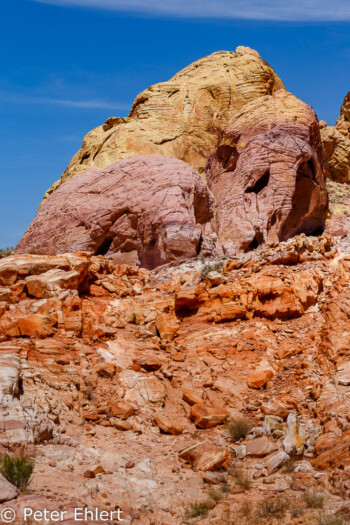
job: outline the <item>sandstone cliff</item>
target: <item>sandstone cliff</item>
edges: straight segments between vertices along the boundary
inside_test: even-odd
[[[223,132],[218,145],[208,161],[206,169],[207,182],[216,200],[216,223],[215,227],[219,241],[225,253],[234,254],[236,249],[247,251],[267,242],[283,241],[298,233],[316,233],[324,228],[328,202],[325,181],[326,171],[317,118],[311,107],[284,90],[280,90],[271,95],[257,98],[244,106],[229,122]]]
[[[163,264],[192,258],[201,253],[210,254],[215,246],[205,234],[205,225],[209,226],[214,213],[215,202],[202,177],[186,163],[177,159],[160,155],[141,155],[114,163],[104,170],[93,168],[67,181],[53,193],[41,208],[16,249],[16,253],[35,253],[52,255],[80,250],[114,257],[114,261],[140,265],[151,269]]]
[[[62,176],[45,194],[45,198],[65,181],[74,175],[93,167],[101,169],[118,160],[137,155],[157,153],[178,158],[186,162],[202,173],[207,159],[215,146],[221,131],[230,117],[245,104],[257,97],[273,93],[275,90],[283,88],[283,83],[268,64],[262,60],[256,51],[240,46],[235,52],[221,51],[198,60],[181,71],[168,81],[151,86],[136,97],[128,117],[123,119],[112,117],[86,135],[81,148],[73,158]]]
[[[330,178],[336,182],[345,183],[350,183],[350,93],[344,98],[344,101],[340,111],[340,115],[335,126],[329,126],[323,121],[320,122],[321,136],[327,158],[328,158]]]

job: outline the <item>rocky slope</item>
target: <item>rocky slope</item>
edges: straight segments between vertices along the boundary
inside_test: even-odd
[[[329,233],[318,238],[299,236],[283,243],[267,246],[255,252],[221,262],[197,262],[151,271],[130,266],[117,266],[102,256],[93,257],[80,253],[59,256],[17,255],[0,260],[1,427],[1,450],[12,452],[23,450],[36,455],[36,467],[29,494],[10,502],[19,509],[24,505],[53,507],[64,500],[66,509],[78,504],[107,509],[122,507],[126,523],[187,523],[192,503],[206,501],[211,508],[205,523],[231,523],[226,516],[244,511],[244,501],[261,502],[280,494],[291,502],[284,523],[302,523],[293,519],[293,508],[303,507],[303,519],[315,520],[319,513],[306,507],[302,495],[314,491],[326,494],[325,513],[344,508],[348,486],[350,416],[349,412],[350,370],[348,366],[350,299],[350,254],[344,250],[344,239],[336,246]],[[224,423],[233,420],[242,415],[252,423],[248,436],[236,444]],[[240,474],[251,479],[250,488],[243,489]],[[222,495],[215,503],[215,489]]]
[[[285,90],[279,79],[254,50],[239,47],[235,53],[219,52],[198,61],[176,75],[170,82],[154,86],[136,98],[129,120],[111,119],[89,135],[13,254],[0,260],[0,453],[12,456],[25,454],[35,458],[34,476],[26,493],[19,492],[0,475],[0,513],[9,507],[17,511],[16,525],[23,525],[23,508],[66,510],[59,523],[73,525],[75,507],[108,512],[122,510],[123,524],[176,525],[201,522],[205,525],[291,524],[342,525],[350,522],[350,368],[349,364],[350,334],[350,195],[341,172],[347,161],[343,154],[332,163],[333,154],[341,141],[336,133],[334,150],[328,148],[326,123],[320,126],[312,109]],[[120,523],[119,518],[93,519],[87,515],[79,523]],[[347,141],[343,120],[336,131]],[[206,181],[200,176],[206,166]],[[52,524],[45,518],[35,522]]]

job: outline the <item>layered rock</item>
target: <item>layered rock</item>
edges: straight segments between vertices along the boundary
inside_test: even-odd
[[[141,154],[152,154],[157,153],[182,159],[200,172],[203,172],[206,161],[215,146],[221,131],[231,116],[248,102],[259,96],[270,94],[283,87],[283,83],[268,64],[262,60],[256,51],[245,47],[238,47],[236,52],[221,51],[200,59],[179,72],[167,82],[156,84],[137,95],[128,118],[111,117],[102,125],[89,132],[83,140],[82,148],[78,151],[61,177],[45,194],[45,198],[69,178],[92,167],[101,169],[118,160]]]
[[[214,200],[204,181],[195,170],[180,160],[159,155],[144,155],[114,163],[104,170],[91,169],[69,180],[52,195],[38,213],[17,247],[16,253],[34,253],[51,255],[81,250],[114,257],[115,262],[138,263],[147,268],[152,268],[166,263],[196,256],[211,242],[204,236],[204,228],[214,215]],[[50,277],[52,286],[61,279],[55,270]],[[31,284],[35,286],[35,278]],[[70,278],[76,278],[73,273]]]
[[[295,496],[289,485],[325,491],[327,498],[335,498],[333,480],[337,475],[337,487],[348,495],[349,395],[348,339],[349,307],[349,255],[335,252],[329,234],[318,237],[298,236],[278,245],[266,245],[259,251],[237,256],[212,272],[202,272],[207,265],[198,260],[153,271],[125,265],[114,265],[109,258],[82,254],[50,256],[16,255],[0,261],[0,369],[0,451],[9,453],[27,450],[38,455],[29,497],[43,498],[49,485],[52,497],[70,504],[122,507],[130,522],[140,509],[149,522],[147,505],[152,504],[152,514],[161,506],[171,510],[165,518],[170,525],[183,521],[183,508],[207,496],[203,480],[218,481],[223,472],[207,475],[206,471],[233,467],[223,476],[230,495],[242,489],[234,482],[237,468],[250,479],[249,497],[258,501],[275,492],[284,492],[291,499]],[[249,434],[233,446],[232,423],[243,417],[249,419]],[[218,523],[224,523],[223,505],[235,509],[237,498],[225,497],[215,508]],[[269,372],[258,388],[250,388],[251,373]],[[312,466],[325,472],[317,473]],[[222,424],[229,417],[229,425]]]
[[[249,251],[264,243],[283,241],[299,233],[313,234],[322,230],[325,223],[328,202],[325,184],[325,168],[317,118],[311,107],[284,90],[279,90],[272,95],[261,97],[249,103],[231,119],[224,131],[217,147],[209,158],[206,168],[207,182],[216,199],[216,232],[224,253],[233,254],[237,251]]]
[[[340,115],[336,122],[335,126],[329,126],[323,121],[320,122],[320,128],[322,141],[329,165],[329,178],[336,182],[343,183],[350,183],[350,91],[344,99],[343,103],[340,110]]]
[[[350,183],[350,136],[340,130],[344,128],[338,128],[338,126],[328,126],[324,121],[320,121],[320,129],[321,137],[324,149],[328,162],[328,174],[330,179],[336,182],[343,183]]]

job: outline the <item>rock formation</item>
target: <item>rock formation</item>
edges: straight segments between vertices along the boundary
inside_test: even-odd
[[[194,169],[180,160],[159,155],[143,155],[117,162],[102,170],[93,168],[68,181],[52,194],[40,210],[16,249],[16,253],[55,254],[78,251],[86,251],[98,254],[115,255],[113,260],[132,264],[136,262],[147,268],[153,268],[166,263],[194,257],[211,244],[204,234],[204,226],[211,221],[214,211],[214,199],[208,190],[204,181]]]
[[[323,153],[319,133],[317,117],[310,107],[286,91],[280,90],[271,95],[258,98],[245,105],[229,122],[223,133],[218,146],[209,158],[206,168],[207,182],[216,200],[216,222],[215,227],[219,242],[223,247],[224,252],[233,255],[236,249],[246,251],[253,249],[263,243],[283,241],[299,233],[312,234],[321,231],[324,227],[328,203],[325,182]]]
[[[221,131],[231,116],[245,104],[257,97],[273,93],[277,89],[283,88],[283,83],[268,64],[262,60],[256,51],[241,46],[234,52],[220,51],[198,60],[181,71],[168,81],[151,86],[136,97],[128,118],[111,117],[102,125],[89,132],[83,140],[82,148],[78,151],[61,177],[46,193],[45,198],[65,181],[74,175],[93,167],[101,169],[118,160],[137,155],[157,153],[178,158],[186,162],[202,173],[207,159],[215,146]]]
[[[280,87],[280,81],[254,51],[239,47],[235,53],[216,53],[191,65],[167,83],[154,86],[137,97],[129,119],[111,119],[89,134],[58,185],[54,188],[16,249],[16,254],[0,259],[0,457],[26,454],[37,459],[29,491],[23,495],[0,475],[0,519],[9,508],[17,512],[16,525],[24,525],[23,509],[66,511],[61,525],[75,522],[74,508],[121,511],[125,525],[160,523],[177,525],[198,517],[204,525],[279,521],[287,524],[314,523],[345,525],[349,520],[350,418],[350,240],[349,195],[332,189],[332,204],[338,213],[324,230],[327,202],[324,159],[317,119],[311,108]],[[320,124],[331,176],[345,179],[345,148],[340,156],[341,140],[348,141],[349,103],[345,101],[335,132]],[[206,168],[208,186],[198,172],[211,152]]]
[[[324,514],[342,506],[350,492],[348,478],[350,417],[349,413],[350,369],[348,365],[350,304],[349,298],[350,256],[344,240],[335,240],[327,233],[315,238],[304,235],[227,260],[220,269],[213,263],[197,261],[153,271],[126,265],[116,265],[108,258],[79,253],[59,256],[16,255],[0,260],[0,451],[9,454],[24,452],[38,458],[28,495],[6,492],[4,498],[17,498],[3,504],[20,512],[21,506],[58,509],[61,503],[65,509],[87,505],[94,508],[122,508],[125,523],[153,523],[155,514],[164,512],[163,523],[182,523],[183,512],[195,502],[208,501],[208,486],[215,485],[222,496],[209,505],[209,518],[223,524],[228,507],[232,516],[238,516],[246,499],[257,513],[261,503],[277,494],[289,503],[285,522],[301,523],[290,513],[301,501],[299,494],[321,492],[325,495]],[[232,440],[243,417],[248,435],[238,442]],[[316,511],[305,508],[311,524]],[[241,488],[248,475],[247,489]]]
[[[328,161],[329,167],[329,177],[334,181],[341,183],[350,183],[350,93],[348,93],[344,100],[343,104],[340,111],[340,115],[335,126],[327,126],[326,122],[322,121],[320,123],[320,128],[322,141]]]

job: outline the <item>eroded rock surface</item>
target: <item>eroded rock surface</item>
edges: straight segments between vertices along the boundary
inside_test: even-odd
[[[68,181],[53,194],[39,211],[16,249],[16,253],[32,253],[52,255],[80,250],[97,254],[114,255],[115,262],[138,263],[145,267],[153,268],[162,264],[196,256],[211,243],[204,235],[205,224],[210,222],[214,212],[214,200],[204,181],[194,169],[180,160],[159,155],[144,155],[117,162],[101,171],[94,168]],[[52,270],[52,274],[46,276],[50,287],[60,280],[59,270]],[[31,283],[34,288],[37,278],[33,278]],[[68,276],[74,280],[75,274]]]
[[[89,132],[85,137],[81,148],[73,158],[61,178],[46,193],[45,198],[69,178],[92,167],[101,169],[118,160],[137,155],[157,153],[178,158],[186,162],[202,173],[208,157],[214,148],[221,131],[231,116],[245,104],[257,97],[268,94],[284,87],[282,82],[272,69],[254,50],[240,46],[235,52],[221,51],[200,59],[179,72],[167,82],[158,83],[143,91],[136,97],[128,117],[121,119],[113,116],[102,125]]]
[[[296,504],[299,491],[320,491],[327,495],[325,509],[338,508],[349,494],[348,473],[350,370],[348,364],[349,286],[350,254],[335,249],[332,236],[325,234],[317,238],[304,235],[226,260],[216,272],[202,272],[206,265],[215,263],[197,261],[153,271],[126,265],[116,265],[108,258],[80,253],[54,256],[16,255],[0,260],[1,299],[0,304],[0,453],[27,453],[37,457],[29,494],[17,496],[11,507],[44,505],[55,508],[62,500],[66,509],[77,505],[102,508],[123,507],[125,524],[137,523],[135,516],[150,524],[156,512],[164,512],[165,522],[174,525],[183,521],[183,511],[195,501],[208,501],[207,480],[225,485],[224,496],[202,521],[207,525],[215,516],[218,524],[224,523],[227,507],[233,515],[247,499],[254,507],[265,498],[281,493]],[[234,442],[229,429],[239,416],[250,420],[248,435]],[[245,491],[237,482],[237,470],[250,479],[250,488]],[[250,388],[251,375],[269,371],[262,383]],[[59,272],[59,278],[52,279],[53,272]]]
[[[209,159],[206,168],[207,182],[216,199],[216,232],[224,253],[234,255],[235,251],[249,251],[266,242],[278,242],[303,232],[309,234],[316,233],[324,228],[328,201],[325,183],[325,168],[317,118],[311,107],[284,90],[280,90],[272,95],[259,98],[245,105],[243,109],[232,118],[223,132],[220,142]]]

